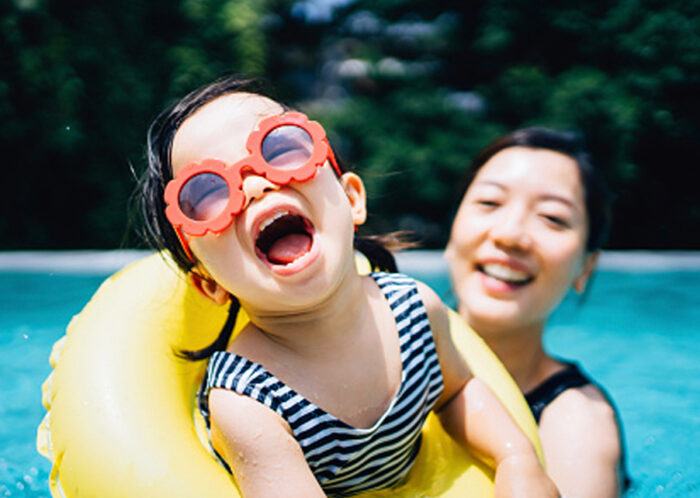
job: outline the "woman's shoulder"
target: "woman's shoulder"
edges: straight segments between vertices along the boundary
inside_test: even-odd
[[[617,487],[619,465],[622,458],[620,431],[615,410],[603,392],[593,382],[585,385],[567,389],[554,399],[543,412],[539,427],[540,438],[545,452],[548,470],[558,484],[562,479],[557,479],[557,475],[563,476],[571,473],[571,466],[578,469],[574,474],[584,472],[592,482],[609,483],[609,487]]]
[[[567,446],[573,444],[577,447],[587,444],[592,445],[599,451],[610,451],[620,453],[619,443],[620,437],[616,412],[606,393],[574,363],[564,362],[564,368],[553,375],[534,390],[528,393],[528,403],[538,396],[545,401],[538,421],[542,438],[561,442],[556,446]]]
[[[599,427],[613,429],[617,432],[616,412],[601,389],[591,382],[581,386],[568,388],[556,397],[544,410],[540,423],[541,430],[551,426],[554,430],[559,427],[568,431],[576,427],[593,429]]]

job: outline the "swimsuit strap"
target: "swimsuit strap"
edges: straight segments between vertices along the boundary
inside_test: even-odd
[[[581,387],[592,383],[580,370],[576,364],[567,362],[564,369],[555,373],[529,392],[525,394],[525,398],[533,414],[537,424],[539,424],[542,413],[547,406],[557,397],[562,393],[568,389]]]
[[[581,372],[577,364],[563,361],[565,368],[549,377],[543,382],[525,395],[526,400],[538,425],[543,411],[554,399],[566,390],[592,384],[597,387],[614,410],[620,436],[621,453],[620,458],[620,470],[623,490],[628,490],[631,484],[631,479],[627,469],[625,439],[623,435],[623,428],[619,413],[612,399],[604,389]]]

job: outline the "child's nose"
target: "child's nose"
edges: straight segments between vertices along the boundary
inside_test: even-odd
[[[242,189],[246,199],[244,208],[246,207],[255,199],[260,199],[266,192],[279,189],[278,185],[268,180],[264,177],[253,173],[244,174]]]

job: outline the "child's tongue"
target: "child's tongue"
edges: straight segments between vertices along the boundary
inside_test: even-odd
[[[310,250],[312,243],[312,239],[310,235],[306,233],[291,233],[280,238],[272,244],[267,253],[267,257],[270,262],[274,264],[288,264],[299,258]]]

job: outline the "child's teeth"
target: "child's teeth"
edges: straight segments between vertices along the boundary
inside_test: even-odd
[[[273,216],[262,223],[259,230],[261,232],[269,226],[278,219],[290,213],[286,211],[282,211],[277,213]]]
[[[528,280],[531,276],[524,272],[516,270],[507,266],[499,264],[492,263],[483,265],[484,272],[490,276],[501,280],[513,282],[519,282]]]

